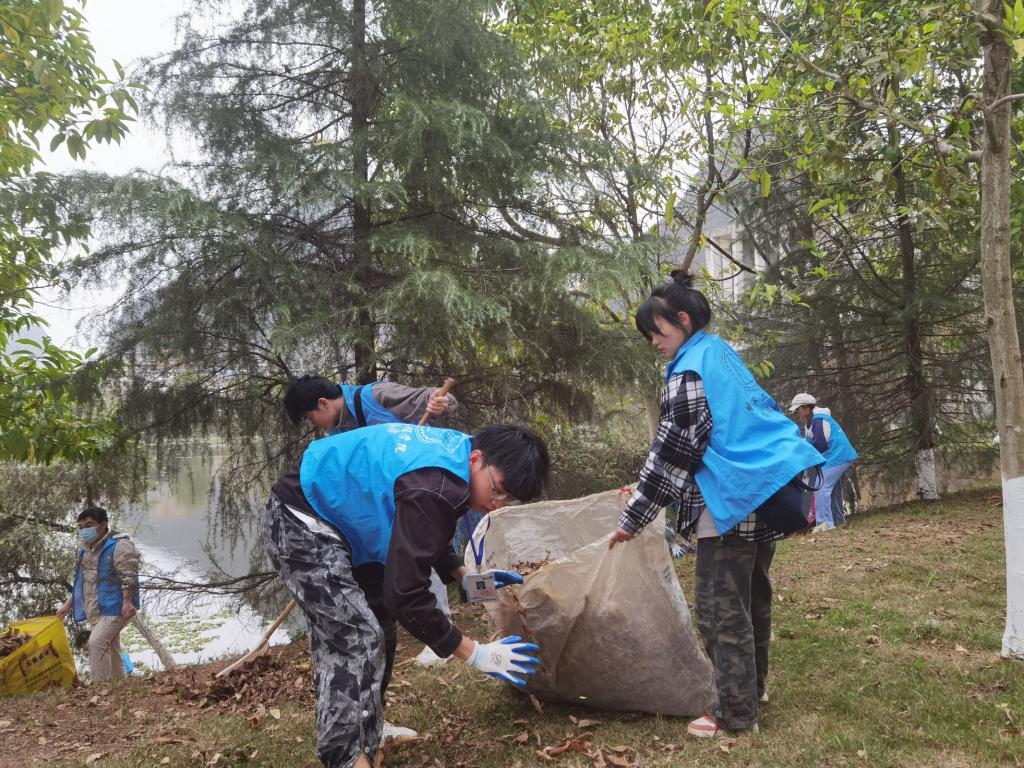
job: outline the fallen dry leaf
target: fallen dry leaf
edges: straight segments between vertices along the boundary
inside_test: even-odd
[[[85,761],[85,764],[88,765],[92,764],[101,759],[104,755],[104,753],[93,753],[88,756]]]
[[[969,653],[968,649],[958,644],[956,645],[955,646],[955,651],[958,652],[966,654]]]
[[[869,635],[865,637],[865,643],[869,645],[880,645],[880,638],[875,635]]]
[[[281,717],[281,711],[277,708],[269,708],[268,712],[275,720],[279,720]]]
[[[514,741],[517,743],[522,744],[526,743],[529,739],[529,733],[525,731],[515,737]]]
[[[592,743],[586,740],[568,737],[559,745],[545,747],[543,751],[552,756],[556,756],[568,751],[581,752],[585,753],[590,751],[592,747]]]

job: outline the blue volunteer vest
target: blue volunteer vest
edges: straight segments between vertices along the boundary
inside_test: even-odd
[[[370,425],[401,422],[402,420],[378,402],[372,392],[373,383],[363,385],[351,385],[339,384],[338,386],[342,393],[348,411],[357,422],[357,428]],[[355,400],[357,390],[360,391],[360,405],[366,423],[360,425]],[[343,430],[337,428],[327,430],[328,435],[340,434]]]
[[[838,422],[829,415],[822,413],[815,413],[812,417],[812,422],[818,420],[827,422],[830,426],[831,430],[827,448],[823,455],[825,456],[825,468],[853,462],[857,460],[858,454]]]
[[[409,472],[429,467],[444,469],[469,482],[469,456],[472,449],[472,438],[458,431],[400,423],[378,425],[350,431],[315,441],[307,448],[300,465],[300,483],[305,497],[318,516],[341,531],[351,547],[353,568],[370,562],[385,563],[390,541],[395,513],[394,486],[398,477]]]
[[[695,477],[719,534],[725,534],[804,469],[821,464],[824,459],[807,441],[799,437],[791,420],[782,413],[773,399],[760,387],[735,351],[718,336],[699,331],[684,343],[666,369],[666,381],[679,372],[693,371],[702,379],[712,422],[710,439]]]
[[[127,537],[123,534],[112,533],[104,543],[97,562],[98,574],[97,583],[98,599],[100,614],[104,616],[120,616],[122,612],[123,593],[120,582],[113,565],[114,550],[118,541]],[[72,592],[73,619],[79,623],[86,621],[87,617],[84,592],[84,579],[82,568],[84,549],[80,548]],[[141,605],[138,587],[133,592],[133,605],[137,610]]]

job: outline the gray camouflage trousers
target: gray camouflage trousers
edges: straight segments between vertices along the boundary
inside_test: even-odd
[[[699,539],[695,572],[695,610],[698,627],[715,673],[717,700],[711,713],[722,728],[737,731],[751,729],[758,721],[758,699],[765,691],[771,631],[771,607],[772,589],[769,570],[775,551],[775,542],[751,542],[734,535]]]
[[[262,518],[262,533],[270,559],[307,619],[313,661],[316,703],[317,753],[326,768],[350,768],[363,751],[372,758],[380,744],[383,721],[383,694],[394,653],[394,640],[386,645],[386,632],[353,574],[350,553],[345,543],[328,536],[314,533],[285,509],[275,495],[271,494]],[[392,620],[389,634],[396,639],[396,628]]]

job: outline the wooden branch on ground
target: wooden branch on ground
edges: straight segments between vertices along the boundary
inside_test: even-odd
[[[136,629],[150,645],[156,653],[165,669],[173,669],[177,666],[173,657],[150,627],[143,622],[138,613],[133,618],[132,623]]]
[[[247,654],[216,674],[214,678],[220,678],[226,675],[232,671],[250,662],[251,660],[260,655],[268,648],[271,635],[277,630],[296,605],[296,601],[292,599],[266,632],[257,646]]]

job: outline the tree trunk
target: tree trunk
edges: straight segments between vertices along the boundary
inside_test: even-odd
[[[936,500],[940,499],[936,458],[934,448],[918,449],[916,457],[916,467],[917,493],[918,497],[924,500]]]
[[[652,394],[644,397],[644,404],[647,417],[650,438],[652,443],[658,432],[660,421],[660,397],[656,394]]]
[[[895,151],[891,170],[896,183],[894,201],[899,212],[896,221],[901,264],[901,325],[904,339],[907,370],[905,384],[910,403],[910,421],[916,457],[917,492],[920,498],[927,500],[939,500],[934,451],[934,433],[932,391],[924,371],[924,355],[917,296],[919,289],[916,279],[916,249],[913,227],[909,218],[908,207],[909,203],[903,166],[905,159],[900,146],[900,135],[896,126],[890,126],[888,133],[890,145]]]
[[[1010,262],[1010,105],[1005,103],[994,110],[987,106],[1009,94],[1012,63],[1011,51],[1004,33],[989,29],[983,37],[984,62],[983,105],[985,122],[981,167],[981,215],[980,256],[985,315],[994,381],[995,406],[1000,444],[1007,578],[1007,617],[1002,649],[1003,656],[1024,658],[1024,502],[1024,373],[1014,308]],[[1001,20],[1004,14],[1002,0],[978,0],[977,9],[991,18]]]
[[[356,284],[362,288],[362,295],[356,300],[361,304],[367,301],[371,288],[369,281],[371,264],[370,239],[372,226],[371,213],[368,201],[369,160],[367,135],[374,91],[367,59],[366,44],[366,0],[353,0],[351,40],[352,54],[351,77],[348,96],[352,111],[351,123],[353,194],[353,273]],[[353,348],[357,383],[369,383],[376,380],[374,354],[375,330],[370,310],[364,304],[356,311]]]

